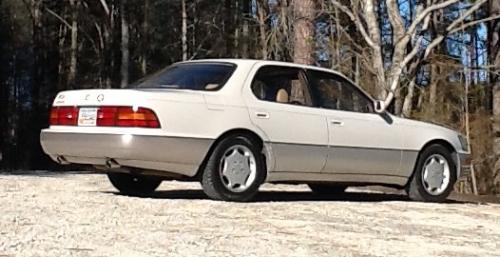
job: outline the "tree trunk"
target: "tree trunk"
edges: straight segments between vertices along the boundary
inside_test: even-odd
[[[142,28],[142,34],[143,32],[142,39],[142,48],[141,67],[141,71],[143,75],[147,75],[147,67],[148,53],[149,33],[149,7],[150,3],[149,0],[145,0],[144,5],[144,14]]]
[[[434,63],[431,63],[431,72],[430,77],[431,75],[429,87],[428,109],[428,113],[430,114],[434,114],[436,109],[437,93],[437,89],[439,81],[439,76],[440,74],[438,65]]]
[[[101,62],[101,71],[103,72],[101,80],[105,80],[105,88],[112,88],[112,79],[115,69],[114,53],[115,53],[113,45],[114,39],[113,35],[115,27],[115,18],[114,20],[115,7],[114,2],[111,2],[111,5],[108,5],[106,0],[100,0],[103,10],[105,14],[105,20],[104,24],[97,24],[99,27],[102,26],[102,34],[103,40],[101,49],[102,51],[103,60]]]
[[[233,13],[233,24],[235,25],[233,28],[233,44],[234,50],[232,54],[233,59],[234,58],[238,58],[239,50],[240,30],[239,25],[240,27],[240,1],[235,1],[235,8],[234,6],[235,11]]]
[[[242,27],[242,57],[245,58],[249,58],[249,46],[248,42],[250,38],[249,35],[249,23],[248,19],[250,11],[250,0],[243,0],[242,3],[243,22]]]
[[[267,17],[267,13],[265,1],[261,0],[259,0],[257,6],[258,4],[257,10],[258,16],[259,30],[259,34],[261,53],[261,58],[264,60],[268,59],[267,35],[266,24]]]
[[[64,74],[66,69],[65,64],[66,55],[65,52],[65,46],[67,30],[67,26],[63,25],[60,25],[58,35],[59,39],[58,48],[59,46],[58,52],[59,50],[59,57],[58,74]],[[59,76],[58,81],[57,87],[57,91],[60,91],[66,88],[66,85],[64,79],[66,79],[62,76]]]
[[[0,66],[0,136],[0,169],[7,168],[8,164],[7,165],[8,158],[7,149],[11,147],[7,140],[9,128],[13,124],[9,124],[8,119],[13,115],[8,111],[11,107],[9,96],[10,94],[10,83],[8,83],[8,79],[11,75],[10,68],[11,70],[11,59],[14,59],[14,57],[7,56],[7,54],[2,54],[0,57],[0,63],[9,64]],[[3,40],[0,41],[0,51],[12,51],[9,46],[9,40],[6,40],[11,38],[11,34],[7,27],[3,22],[3,20],[0,20],[0,36]],[[0,15],[4,14],[2,10],[5,8],[1,0],[0,1]]]
[[[123,88],[127,87],[129,80],[129,54],[130,56],[129,49],[129,27],[126,10],[127,4],[127,0],[121,0],[120,3],[121,30],[121,53],[122,53],[120,73],[121,75],[121,80],[120,87]]]
[[[402,108],[402,113],[401,111],[402,116],[407,118],[411,116],[413,99],[415,87],[415,80],[412,80],[409,85],[408,87],[408,91],[404,99],[403,105]]]
[[[382,50],[382,44],[380,28],[380,22],[378,19],[376,10],[377,8],[376,4],[374,4],[374,0],[365,0],[363,11],[366,21],[369,35],[372,41],[375,43],[376,47],[372,47],[372,54],[371,59],[373,67],[376,71],[376,75],[377,83],[378,87],[375,88],[376,92],[377,99],[385,99],[387,95],[387,91],[388,85],[385,83],[387,82]],[[397,64],[402,60],[404,55],[403,50],[399,49],[394,49],[393,56],[392,65],[395,69],[391,70],[391,78],[396,77],[395,72],[396,74],[398,68]],[[397,34],[397,31],[392,32]]]
[[[38,134],[34,131],[39,131],[42,127],[42,121],[39,113],[42,108],[40,100],[41,96],[41,90],[45,85],[45,66],[46,64],[44,56],[46,49],[44,42],[44,36],[43,11],[44,4],[42,0],[33,0],[31,5],[32,11],[32,19],[33,30],[32,34],[33,40],[32,39],[33,47],[33,69],[31,91],[31,99],[30,122],[36,126],[32,128],[32,132],[27,134],[29,139],[27,144],[35,146],[23,154],[23,158],[25,161],[21,168],[30,168],[35,166],[39,161],[41,150],[38,143]],[[16,131],[16,137],[22,132]],[[19,138],[15,139],[18,143]]]
[[[186,4],[186,0],[181,0],[182,20],[181,36],[182,46],[182,60],[185,61],[188,59],[188,51],[187,32],[187,15]]]
[[[492,75],[493,91],[493,133],[494,137],[493,144],[493,149],[496,160],[494,168],[495,176],[495,186],[498,194],[500,190],[500,75],[496,74]],[[500,67],[500,20],[495,20],[490,23],[489,30],[490,34],[489,37],[490,63],[496,67]],[[492,14],[496,14],[500,13],[500,1],[496,0],[490,0],[489,5],[489,12]]]
[[[395,91],[394,104],[394,115],[399,116],[402,114],[403,102],[403,95],[400,89]]]
[[[235,26],[234,19],[233,15],[232,14],[233,11],[232,6],[232,0],[225,0],[224,7],[224,22],[223,20],[225,43],[225,51],[222,53],[224,57],[232,57],[234,48],[233,47],[233,27]]]
[[[313,64],[315,59],[314,58],[314,29],[315,7],[315,0],[294,0],[293,5],[293,14],[295,20],[293,28],[294,36],[294,52],[293,59],[295,63],[306,64]]]
[[[70,61],[68,77],[68,84],[69,88],[75,88],[75,81],[77,70],[77,63],[78,41],[78,13],[80,4],[80,0],[70,0],[71,12],[71,38],[70,57]]]

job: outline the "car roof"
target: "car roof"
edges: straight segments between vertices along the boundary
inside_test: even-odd
[[[181,63],[185,63],[208,62],[213,62],[232,63],[237,65],[240,64],[248,64],[252,65],[256,64],[269,65],[273,65],[304,68],[318,70],[337,74],[343,77],[346,77],[341,73],[331,69],[315,66],[288,62],[278,61],[265,60],[249,59],[200,59],[198,60],[193,60],[181,62]]]
[[[375,99],[372,96],[356,83],[350,79],[350,78],[339,72],[331,69],[315,66],[288,62],[278,61],[265,60],[247,59],[222,59],[219,58],[215,59],[204,59],[185,61],[179,63],[190,63],[205,62],[209,62],[213,63],[215,62],[226,63],[230,63],[238,65],[253,65],[257,64],[266,65],[272,65],[289,67],[293,67],[312,70],[321,71],[337,75],[347,80],[357,87],[361,91],[368,97],[373,100]]]

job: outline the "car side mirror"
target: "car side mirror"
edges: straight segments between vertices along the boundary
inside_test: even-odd
[[[374,101],[374,108],[375,112],[380,114],[385,112],[386,107],[385,106],[385,102],[381,100],[378,100]]]

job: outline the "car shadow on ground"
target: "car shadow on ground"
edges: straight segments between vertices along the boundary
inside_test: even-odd
[[[9,176],[25,176],[48,177],[60,177],[76,175],[78,175],[103,174],[93,170],[80,170],[76,171],[73,169],[69,169],[66,171],[57,170],[59,171],[42,170],[14,170],[12,171],[0,170],[0,175]]]
[[[389,193],[349,192],[333,195],[321,195],[306,191],[260,191],[251,202],[255,203],[270,202],[318,202],[322,201],[335,202],[380,202],[403,201],[411,201],[406,195]],[[209,198],[204,194],[202,190],[161,190],[147,196],[135,196],[133,197],[158,199],[177,200],[208,200]],[[457,204],[468,203],[467,202],[452,200],[447,200],[445,203]],[[108,191],[102,193],[121,195],[120,193]]]

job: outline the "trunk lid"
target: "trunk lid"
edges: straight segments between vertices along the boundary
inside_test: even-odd
[[[134,103],[140,102],[144,99],[145,95],[135,91],[136,90],[122,89],[91,89],[89,90],[78,90],[64,91],[59,93],[56,97],[54,101],[53,106],[91,106],[114,105],[123,105],[127,103],[131,105]]]
[[[56,97],[53,103],[53,106],[122,106],[145,105],[147,100],[154,101],[165,101],[192,102],[203,102],[203,95],[198,92],[186,90],[172,90],[128,89],[90,89],[86,90],[73,90],[60,92]]]

